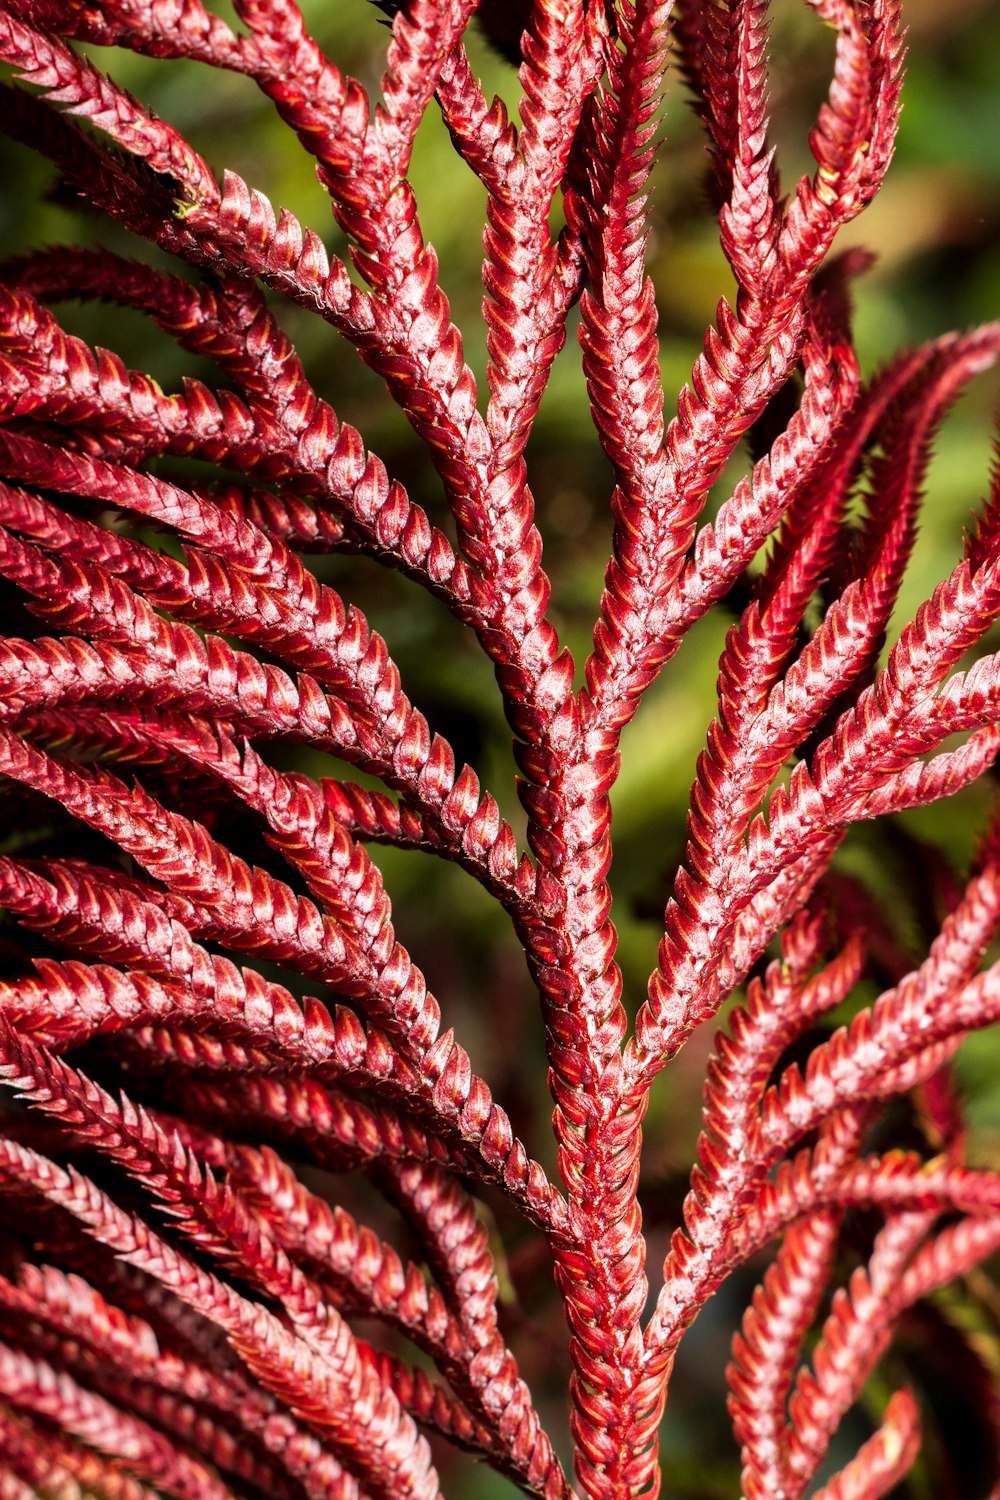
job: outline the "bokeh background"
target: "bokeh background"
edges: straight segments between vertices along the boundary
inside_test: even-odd
[[[909,0],[906,100],[896,157],[880,198],[837,242],[872,248],[877,264],[857,285],[856,337],[867,373],[906,345],[1000,315],[1000,3],[996,0]],[[473,1055],[538,1156],[550,1164],[542,1039],[535,1000],[507,924],[477,886],[448,865],[387,850],[380,858],[396,908],[399,930]],[[615,805],[615,914],[630,1005],[639,1003],[653,961],[671,876],[682,854],[689,787],[712,707],[716,663],[729,620],[721,611],[699,626],[627,731]],[[321,574],[361,607],[390,643],[410,696],[481,775],[519,827],[509,744],[488,662],[438,603],[363,559],[330,557],[316,562]],[[579,660],[585,658],[608,551],[610,474],[591,427],[574,334],[575,315],[531,439],[529,459],[559,629]],[[93,48],[95,59],[185,133],[219,173],[228,166],[318,231],[336,252],[345,250],[309,161],[251,83],[227,74]],[[652,200],[651,268],[657,287],[668,411],[698,352],[706,325],[731,284],[703,192],[705,145],[676,76],[666,99]],[[730,1339],[753,1278],[743,1278],[703,1314],[677,1373],[664,1440],[669,1494],[706,1500],[736,1494],[738,1463],[724,1414],[720,1385]],[[935,915],[918,873],[941,859],[961,868],[993,792],[983,784],[941,809],[897,819],[888,831],[859,830],[846,845],[842,864],[891,906],[899,941],[918,950]],[[921,530],[897,617],[906,620],[956,560],[963,532],[987,489],[1000,382],[980,378],[947,421],[931,469]],[[412,170],[424,231],[439,252],[442,280],[477,376],[486,367],[480,277],[484,192],[458,161],[433,112],[420,130]],[[447,526],[438,481],[418,441],[377,380],[325,324],[286,304],[279,312],[317,386],[439,524]],[[5,142],[0,145],[0,255],[51,242],[98,243],[165,264],[164,257],[70,201],[47,162]],[[806,133],[828,83],[834,39],[802,3],[779,0],[772,30],[774,133],[786,188],[810,167]],[[696,1129],[708,1034],[693,1041],[655,1097],[647,1139],[652,1264],[677,1217]],[[550,1277],[534,1241],[515,1232],[500,1243],[508,1323],[526,1372],[557,1432],[565,1359],[561,1326],[549,1309]],[[144,318],[118,309],[66,306],[59,314],[71,330],[114,349],[171,391],[186,373],[215,384],[215,371],[182,354]],[[933,1362],[925,1369],[923,1393],[937,1414],[930,1458],[901,1492],[913,1499],[976,1495],[974,1432]],[[369,0],[311,0],[306,15],[331,56],[376,91],[387,36]],[[958,1066],[975,1159],[1000,1166],[1000,1039],[984,1036],[969,1044]],[[1000,1296],[984,1276],[954,1295],[946,1315],[971,1327],[989,1359],[997,1365]],[[517,74],[474,35],[469,44],[487,87],[517,104]],[[512,1492],[502,1480],[477,1470],[461,1480],[465,1500],[489,1500]],[[957,1431],[965,1431],[967,1470],[933,1455]],[[843,1462],[870,1429],[862,1412],[845,1434],[836,1456]],[[741,454],[716,489],[720,500],[749,463]],[[325,775],[337,772],[323,757],[299,757],[296,764]]]

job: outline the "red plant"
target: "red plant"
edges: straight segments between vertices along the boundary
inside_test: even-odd
[[[914,533],[930,441],[952,399],[1000,350],[1000,325],[937,340],[861,382],[850,331],[848,285],[863,259],[829,250],[882,184],[897,131],[902,50],[898,0],[810,0],[837,35],[833,81],[809,138],[817,169],[784,197],[768,137],[767,0],[539,0],[520,8],[483,3],[483,24],[520,57],[520,124],[485,98],[462,43],[476,0],[408,0],[394,12],[378,105],[313,41],[293,0],[235,0],[239,31],[194,0],[3,0],[0,54],[27,85],[3,88],[3,127],[53,160],[71,192],[185,264],[185,278],[99,250],[48,248],[3,267],[0,498],[7,634],[0,642],[2,799],[15,837],[0,860],[5,939],[0,1048],[9,1099],[0,1120],[0,1496],[435,1498],[453,1446],[474,1453],[530,1495],[623,1500],[659,1492],[658,1433],[678,1343],[720,1283],[750,1262],[762,1278],[733,1345],[729,1403],[747,1500],[803,1497],[898,1329],[946,1322],[932,1295],[1000,1247],[1000,1173],[968,1167],[948,1063],[963,1036],[1000,1015],[1000,968],[986,961],[1000,918],[1000,819],[960,881],[939,872],[940,930],[915,968],[859,882],[831,863],[851,825],[946,798],[990,770],[1000,744],[1000,659],[982,644],[1000,614],[1000,510],[995,493],[959,563],[881,655]],[[506,912],[542,1001],[557,1153],[554,1181],[528,1153],[398,939],[373,844],[420,849],[457,863]],[[695,622],[725,600],[737,601],[648,996],[628,1013],[610,914],[611,799],[622,731]],[[407,697],[386,641],[303,559],[359,553],[400,572],[469,629],[491,661],[514,743],[529,854],[478,778]],[[593,420],[614,474],[614,541],[584,679],[556,634],[524,449],[575,302]],[[232,69],[258,85],[315,160],[354,270],[237,176],[217,177],[190,144],[105,75],[76,42]],[[654,290],[646,269],[646,190],[670,45],[707,129],[723,248],[737,282],[666,422]],[[436,98],[459,159],[485,186],[486,395],[480,398],[406,179],[415,132]],[[264,290],[314,313],[379,375],[426,447],[440,480],[435,522],[311,386]],[[708,1069],[698,1159],[682,1206],[654,1170],[639,1182],[643,1115],[669,1061],[736,995]],[[214,361],[235,393],[188,379],[177,395],[64,330],[48,306],[75,297],[143,309],[186,350]],[[567,1331],[574,1479],[565,1472],[511,1351],[540,1364],[500,1275],[524,1282],[548,1255]],[[919,1448],[918,1401],[901,1387],[856,1456],[814,1492],[825,1500],[873,1500],[901,1482]],[[1000,1471],[1000,1398],[980,1347],[955,1326],[947,1343],[990,1433],[992,1484]],[[282,769],[281,743],[322,751],[367,773],[366,784]],[[760,456],[708,521],[705,501],[747,434]],[[819,1024],[868,976],[888,987],[837,1030]],[[649,1266],[640,1203],[652,1225],[675,1219],[665,1259]],[[520,1317],[548,1337],[544,1307]]]

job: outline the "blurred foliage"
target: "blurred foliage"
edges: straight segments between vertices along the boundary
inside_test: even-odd
[[[903,346],[1000,314],[1000,4],[995,0],[910,0],[908,80],[897,155],[884,192],[837,245],[866,244],[879,259],[857,288],[857,337],[867,373]],[[504,919],[461,872],[425,858],[382,851],[402,936],[460,1028],[470,1052],[542,1159],[549,1159],[540,1027],[530,985]],[[616,795],[615,912],[630,1004],[636,1005],[655,955],[671,875],[682,855],[688,790],[714,700],[715,666],[729,619],[718,613],[697,627],[628,730]],[[508,733],[499,716],[491,670],[467,634],[429,597],[363,560],[320,558],[319,572],[363,608],[396,655],[408,694],[476,767],[518,827]],[[555,622],[580,661],[586,654],[610,539],[610,471],[593,434],[572,326],[530,441],[529,465],[553,581]],[[314,228],[341,254],[345,250],[309,161],[252,85],[235,76],[94,49],[95,59],[185,133],[219,173],[228,165]],[[676,79],[666,102],[652,202],[651,267],[658,293],[668,410],[691,365],[720,296],[732,288],[702,189],[704,140]],[[664,1455],[672,1495],[705,1499],[733,1493],[733,1440],[720,1435],[719,1383],[745,1282],[708,1308],[686,1345],[672,1392]],[[412,174],[425,233],[439,252],[443,283],[477,377],[486,365],[479,276],[484,191],[456,159],[439,118],[432,112],[419,133]],[[905,620],[950,567],[987,483],[998,381],[986,377],[959,405],[943,432],[927,486],[928,502],[898,617]],[[321,321],[284,304],[279,312],[317,386],[441,526],[448,526],[437,480],[422,448],[378,381]],[[926,942],[926,915],[911,877],[920,840],[962,864],[993,789],[981,786],[930,812],[902,820],[895,836],[863,828],[845,846],[843,865],[889,902],[902,945]],[[62,190],[49,164],[5,142],[0,145],[0,243],[9,255],[46,242],[104,243],[139,258],[165,260],[119,228],[83,210]],[[806,133],[828,83],[834,37],[801,3],[778,0],[772,35],[774,129],[786,188],[810,168]],[[654,1268],[678,1208],[697,1126],[703,1066],[712,1038],[698,1035],[678,1060],[650,1113],[647,1169],[663,1207],[648,1227]],[[107,346],[172,389],[186,373],[214,382],[214,368],[197,365],[136,313],[94,306],[60,310],[67,327]],[[310,0],[306,16],[330,54],[376,92],[386,36],[369,0]],[[511,1320],[524,1326],[521,1360],[546,1418],[545,1376],[559,1389],[564,1340],[559,1326],[531,1315],[537,1267],[528,1242],[510,1252]],[[959,1066],[973,1128],[973,1157],[1000,1164],[1000,1038],[982,1035],[969,1045]],[[469,45],[486,86],[517,106],[517,74],[474,36]],[[493,1475],[468,1475],[467,1500],[509,1492]],[[838,1462],[866,1435],[863,1426],[844,1435]],[[720,494],[750,465],[730,464]],[[329,769],[316,755],[302,768]],[[483,1023],[502,1011],[506,1026]],[[909,1496],[928,1493],[915,1478]]]

